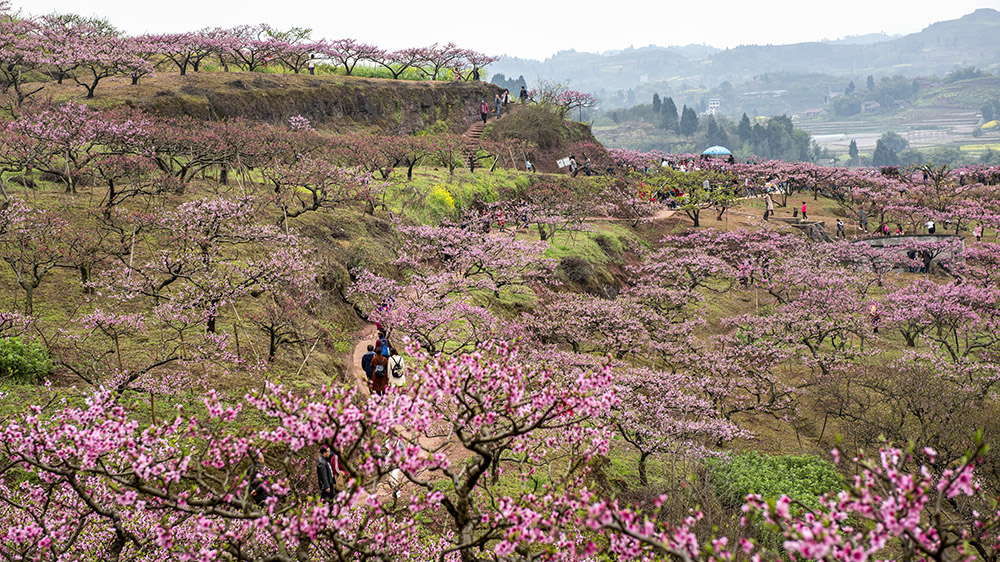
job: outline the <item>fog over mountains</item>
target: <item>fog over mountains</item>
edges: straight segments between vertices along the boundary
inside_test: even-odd
[[[983,7],[961,18],[932,24],[920,32],[898,37],[875,33],[832,41],[821,41],[783,45],[750,45],[722,50],[702,45],[632,48],[600,54],[570,51],[562,51],[542,61],[503,56],[490,70],[514,78],[522,74],[530,84],[539,79],[567,83],[575,89],[597,93],[633,88],[641,84],[690,85],[711,88],[725,82],[740,84],[766,73],[818,73],[847,77],[900,74],[909,77],[942,75],[958,67],[974,66],[995,73],[1000,69],[1000,11]]]

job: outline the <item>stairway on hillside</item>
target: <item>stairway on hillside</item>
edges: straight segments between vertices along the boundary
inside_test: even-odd
[[[469,166],[470,171],[474,171],[476,163],[475,158],[475,154],[477,151],[477,142],[481,139],[487,124],[479,120],[475,121],[467,130],[463,135],[466,139],[466,146],[462,152],[462,156],[463,162]],[[514,113],[522,107],[518,104],[509,104],[502,114],[501,119]],[[494,117],[490,119],[498,119]]]

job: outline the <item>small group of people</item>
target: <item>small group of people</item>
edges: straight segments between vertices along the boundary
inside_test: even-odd
[[[511,102],[511,98],[508,90],[504,88],[503,92],[496,94],[493,103],[493,112],[496,118],[500,118],[503,112],[505,112],[507,107]],[[484,123],[486,123],[490,114],[490,106],[485,99],[482,99],[479,106],[480,115]]]
[[[337,455],[331,449],[328,445],[324,444],[320,446],[317,461],[317,477],[320,496],[324,501],[329,502],[333,500],[338,489],[338,479],[340,479],[341,486],[350,478],[350,474]]]
[[[368,344],[366,353],[361,357],[361,367],[365,374],[370,392],[375,395],[384,396],[390,386],[397,388],[403,387],[406,383],[404,360],[389,341],[386,331],[380,330],[375,344]]]

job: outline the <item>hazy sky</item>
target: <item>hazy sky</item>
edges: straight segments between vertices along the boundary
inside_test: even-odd
[[[936,21],[956,19],[979,8],[1000,9],[1000,0],[864,0],[726,0],[677,2],[626,0],[603,1],[599,8],[588,2],[434,0],[430,2],[393,0],[305,2],[264,0],[170,0],[166,1],[106,0],[12,0],[13,6],[36,16],[54,11],[104,17],[130,33],[188,31],[208,26],[229,26],[265,22],[280,29],[295,26],[313,28],[315,37],[338,38],[351,37],[389,49],[452,42],[487,53],[541,59],[567,49],[595,52],[654,44],[663,46],[702,43],[722,48],[746,44],[782,44],[879,32],[902,34],[916,32]]]

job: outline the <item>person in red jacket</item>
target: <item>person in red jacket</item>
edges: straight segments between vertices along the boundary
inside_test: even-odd
[[[485,100],[481,100],[480,107],[479,107],[482,120],[485,124],[487,122],[487,118],[490,110],[488,105]]]
[[[388,362],[388,358],[382,354],[382,350],[377,348],[375,357],[371,360],[372,377],[370,384],[370,388],[371,392],[380,396],[385,395],[389,383]]]

